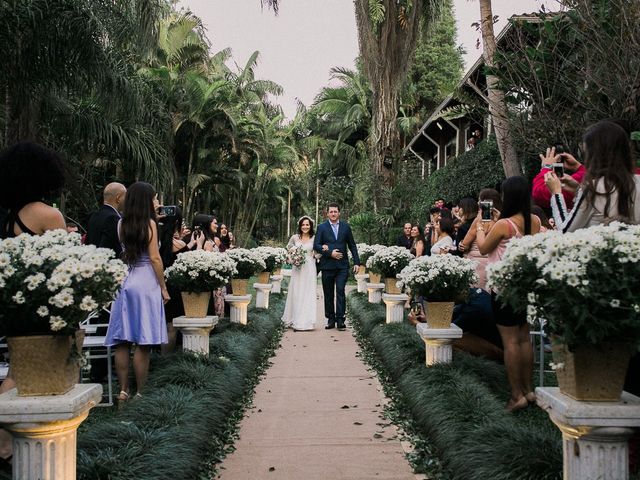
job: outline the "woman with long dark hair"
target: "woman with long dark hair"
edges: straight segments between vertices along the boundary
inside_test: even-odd
[[[305,263],[299,266],[293,266],[291,274],[285,308],[282,319],[285,324],[296,331],[313,330],[316,322],[316,309],[317,296],[316,292],[317,274],[315,257],[313,248],[314,240],[314,222],[310,217],[305,215],[298,220],[297,233],[290,238],[286,248],[290,253],[295,249],[305,251]]]
[[[635,166],[629,137],[621,126],[611,121],[601,121],[589,127],[583,136],[582,143],[586,173],[580,185],[570,176],[565,174],[560,180],[552,170],[545,174],[545,182],[551,193],[551,206],[556,228],[564,232],[571,232],[579,229],[610,222],[615,220],[635,224],[640,223],[640,177],[635,174]],[[562,155],[556,155],[555,148],[547,149],[546,156],[541,156],[545,163],[560,163]],[[576,193],[573,209],[568,212],[562,190]]]
[[[159,249],[158,230],[156,223],[156,193],[150,184],[143,182],[136,182],[128,189],[125,199],[123,217],[119,224],[119,238],[123,245],[123,260],[129,267],[129,273],[111,308],[111,316],[104,345],[116,346],[115,359],[116,370],[121,390],[118,396],[119,402],[126,402],[129,397],[129,385],[128,378],[130,349],[132,344],[136,344],[133,362],[137,386],[136,396],[140,396],[146,381],[149,365],[150,346],[167,343],[167,330],[165,322],[164,304],[170,299],[164,280],[164,271]]]
[[[421,229],[420,225],[416,223],[411,226],[410,235],[411,245],[410,249],[410,253],[416,257],[416,258],[425,255],[425,248],[426,242]]]
[[[531,213],[531,196],[527,180],[519,175],[506,179],[502,184],[502,209],[498,220],[488,233],[485,233],[485,225],[480,211],[477,220],[476,242],[480,253],[488,256],[488,264],[500,261],[508,244],[511,239],[538,233],[540,229],[540,219]],[[509,412],[527,407],[528,403],[535,401],[532,384],[533,368],[533,351],[529,336],[529,326],[525,314],[518,314],[501,302],[495,291],[491,293],[495,320],[502,339],[504,350],[504,362],[511,389],[511,397],[506,407]]]

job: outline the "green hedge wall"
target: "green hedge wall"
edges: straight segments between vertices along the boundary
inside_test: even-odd
[[[554,480],[562,478],[562,449],[560,432],[552,423],[545,412],[535,406],[511,415],[503,409],[510,394],[504,368],[496,363],[455,351],[452,364],[426,368],[424,345],[414,328],[407,323],[386,325],[384,306],[369,304],[364,294],[351,293],[348,298],[348,314],[366,358],[366,351],[371,350],[384,369],[383,379],[387,378],[400,393],[402,407],[411,415],[413,428],[426,438],[440,459],[446,478],[465,480]]]

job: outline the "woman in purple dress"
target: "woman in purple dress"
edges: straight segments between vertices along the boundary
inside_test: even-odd
[[[126,402],[129,397],[128,377],[130,350],[132,344],[136,344],[133,362],[137,387],[136,396],[140,396],[148,375],[150,349],[152,345],[167,343],[167,331],[165,321],[164,305],[170,298],[164,280],[164,271],[159,249],[155,210],[156,194],[152,186],[144,182],[136,182],[128,189],[125,199],[124,214],[119,226],[119,235],[123,248],[123,260],[129,267],[129,272],[120,291],[113,304],[105,345],[116,345],[115,358],[116,371],[120,384],[121,390],[118,396],[119,402]]]

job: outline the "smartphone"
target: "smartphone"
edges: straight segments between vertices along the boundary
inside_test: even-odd
[[[562,144],[559,143],[554,146],[556,155],[561,155],[567,152],[566,151],[566,150],[563,144]]]
[[[553,166],[553,170],[554,172],[558,178],[562,178],[564,175],[564,164],[562,163],[554,163]]]
[[[163,206],[159,208],[159,215],[170,216],[174,216],[176,215],[177,207],[175,206]]]
[[[420,314],[422,309],[420,302],[415,301],[411,303],[411,312],[416,316]]]
[[[491,221],[492,217],[493,201],[489,200],[490,201],[483,201],[479,202],[479,205],[481,209],[481,215],[482,221]]]

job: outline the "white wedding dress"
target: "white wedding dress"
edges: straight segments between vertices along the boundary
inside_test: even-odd
[[[313,248],[313,237],[304,242],[300,239],[299,235],[295,234],[290,239],[287,245],[287,249],[297,246],[302,246],[306,252],[306,262],[301,266],[292,268],[285,308],[282,320],[287,326],[291,326],[295,330],[313,330],[316,324],[317,308],[317,276],[316,263]]]

